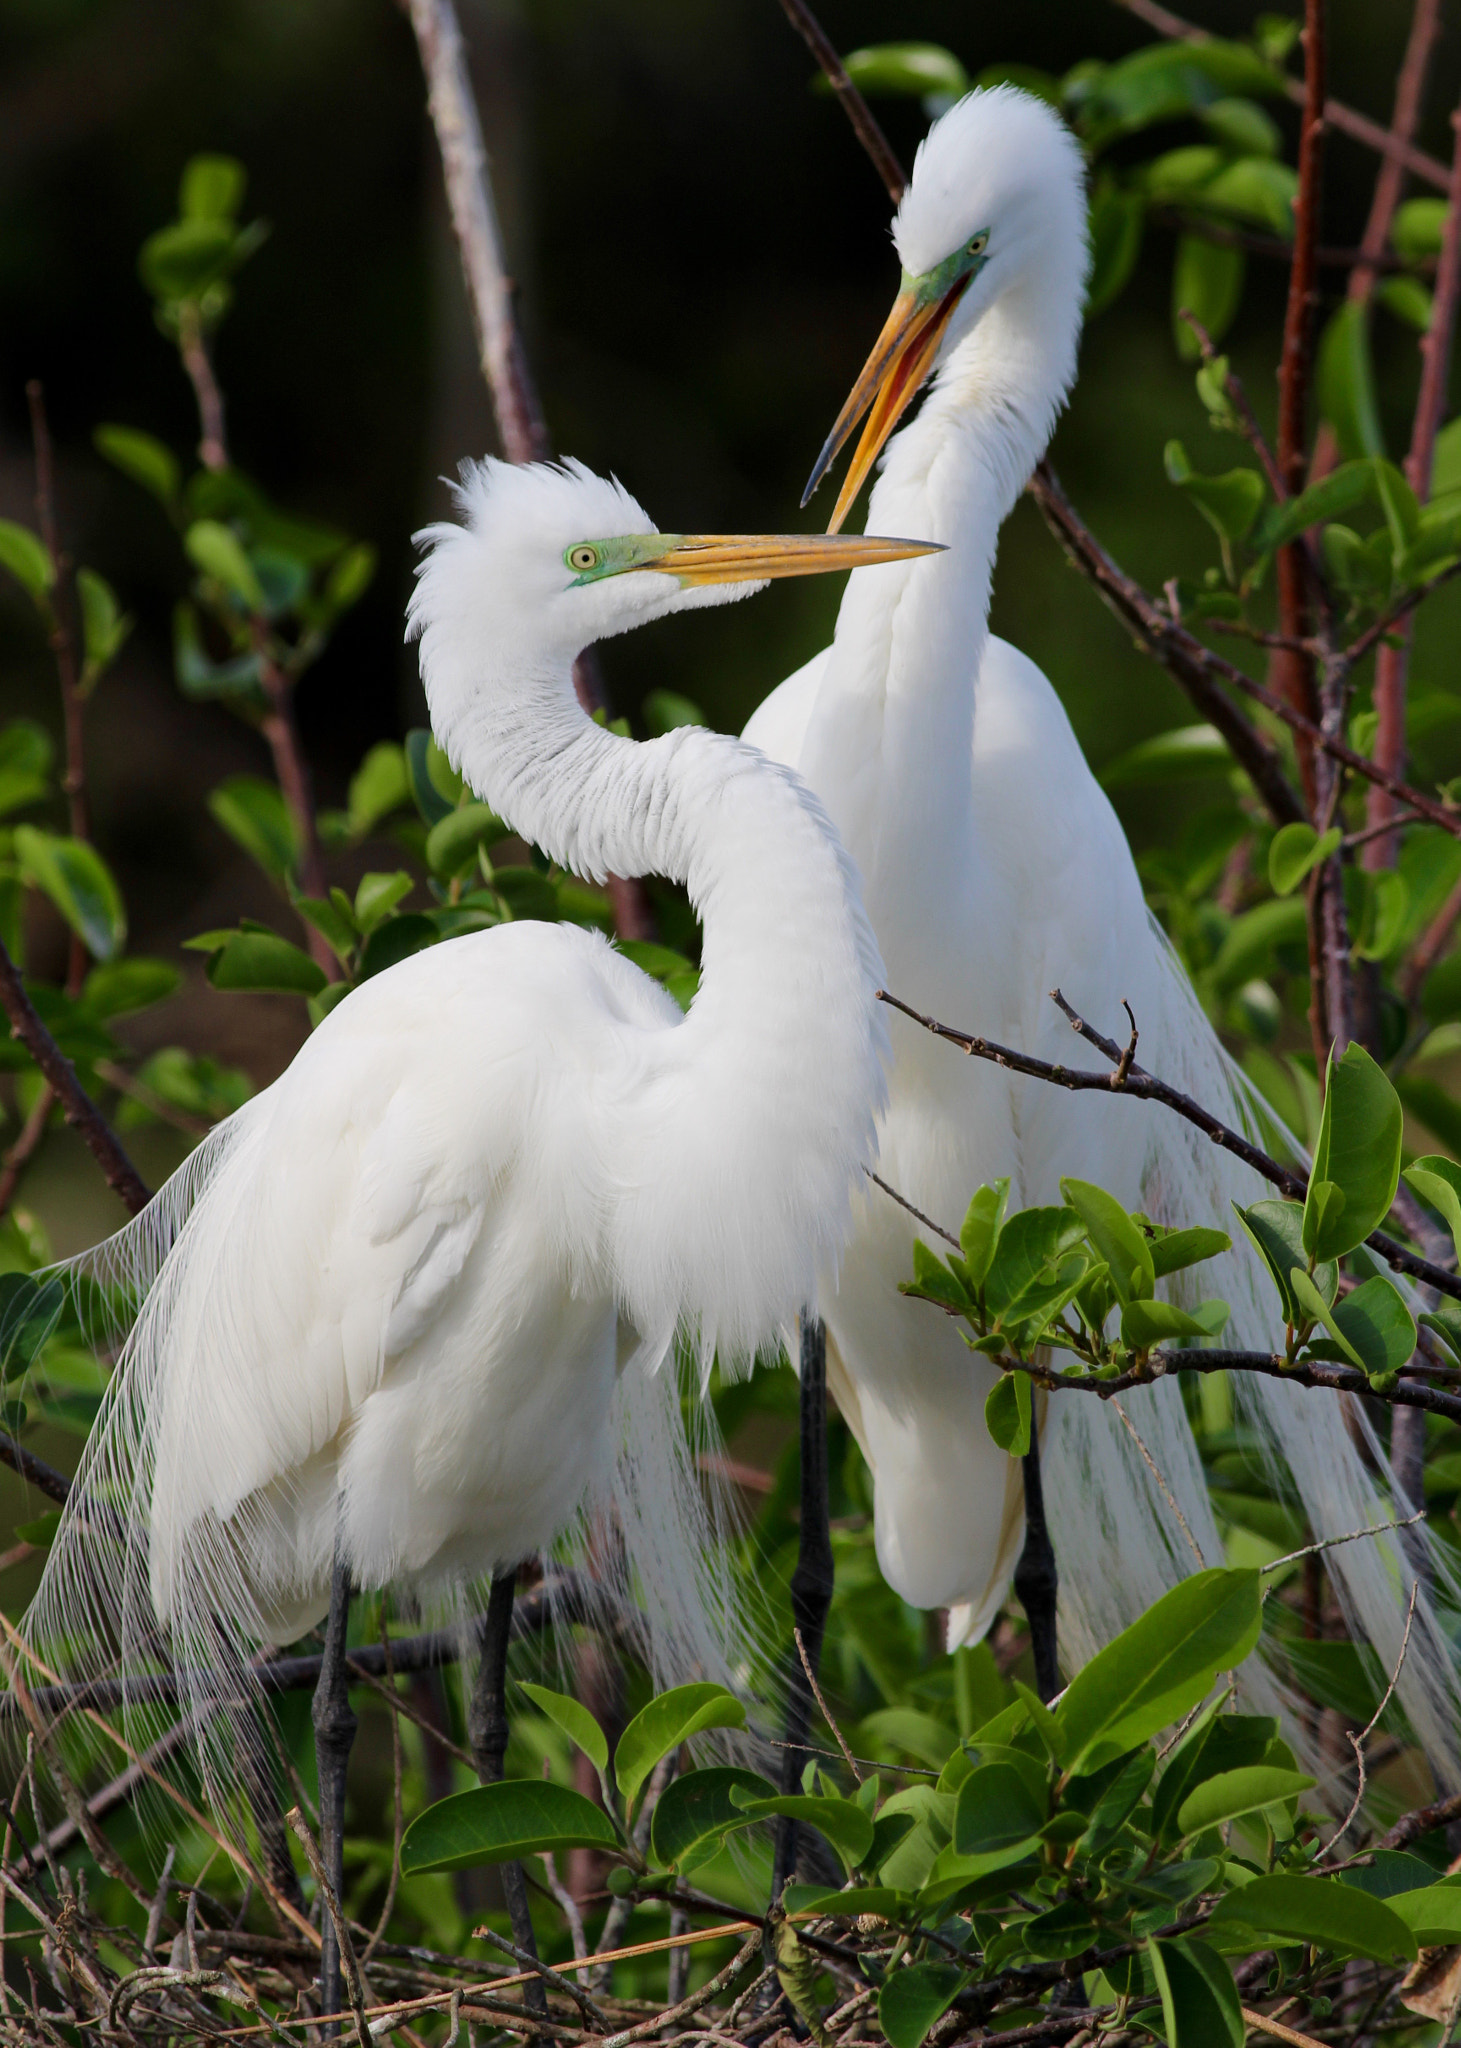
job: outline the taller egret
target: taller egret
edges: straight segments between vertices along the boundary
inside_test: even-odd
[[[666,614],[741,598],[768,580],[932,552],[899,540],[662,535],[623,488],[582,468],[486,462],[464,472],[460,523],[434,526],[410,609],[434,731],[470,786],[522,835],[580,876],[660,874],[684,883],[704,922],[701,983],[688,1013],[599,935],[566,925],[515,922],[419,953],[368,981],[331,1012],[279,1079],[219,1128],[97,1264],[147,1286],[27,1620],[37,1651],[132,1673],[166,1653],[215,1732],[247,1702],[247,1655],[330,1617],[316,1716],[326,1848],[338,1879],[344,1768],[353,1727],[345,1695],[344,1619],[351,1588],[401,1587],[426,1594],[502,1571],[558,1538],[587,1494],[617,1487],[629,1567],[647,1595],[663,1670],[725,1671],[737,1652],[706,1595],[705,1533],[665,1359],[678,1335],[732,1360],[771,1342],[836,1264],[884,1095],[880,963],[853,869],[817,801],[794,775],[738,741],[694,728],[635,745],[584,716],[570,674],[584,646]],[[615,1481],[611,1423],[618,1379],[628,1451]]]
[[[945,543],[936,562],[849,580],[832,645],[781,685],[752,716],[743,736],[798,770],[819,793],[857,863],[893,990],[925,1012],[1068,1064],[1084,1055],[1047,995],[1059,983],[1079,1011],[1110,1032],[1131,999],[1149,1066],[1234,1122],[1247,1120],[1243,1086],[1145,903],[1125,836],[1045,675],[987,628],[998,530],[1042,453],[1074,378],[1088,260],[1084,167],[1076,141],[1044,102],[1003,85],[968,95],[925,138],[892,228],[904,275],[893,309],[812,473],[811,492],[865,412],[869,415],[831,519],[835,531],[886,443],[868,518]],[[854,1235],[839,1278],[818,1297],[828,1333],[828,1380],[874,1475],[877,1555],[887,1580],[914,1605],[949,1609],[949,1647],[979,1639],[1003,1601],[1024,1523],[1018,1468],[990,1441],[981,1414],[995,1369],[964,1346],[954,1323],[899,1295],[915,1226],[875,1188],[857,1199]],[[1163,1110],[1092,1093],[1072,1095],[975,1061],[954,1061],[937,1041],[898,1017],[880,1172],[916,1206],[956,1220],[975,1186],[1009,1175],[1012,1204],[1057,1202],[1062,1174],[1094,1180],[1162,1221],[1221,1224],[1264,1190],[1250,1172]],[[1079,1659],[1130,1621],[1194,1561],[1139,1454],[1102,1404],[1069,1398],[1052,1402],[1047,1493],[1062,1582],[1064,1630]],[[1270,1448],[1287,1464],[1317,1536],[1339,1536],[1384,1518],[1364,1457],[1333,1398],[1245,1375],[1237,1396]],[[1393,1667],[1402,1634],[1406,1570],[1392,1537],[1329,1551],[1327,1565],[1356,1627]],[[1159,1385],[1132,1399],[1140,1430],[1210,1563],[1223,1554],[1178,1389]],[[1235,1252],[1202,1273],[1204,1288],[1231,1301],[1234,1343],[1271,1348],[1273,1313],[1253,1260]],[[1433,1704],[1450,1685],[1439,1659],[1412,1644],[1402,1681],[1417,1728],[1440,1735]],[[889,435],[930,376],[922,411],[894,440]]]

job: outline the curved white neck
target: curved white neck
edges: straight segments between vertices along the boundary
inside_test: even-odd
[[[696,1327],[706,1362],[717,1343],[727,1360],[775,1342],[779,1327],[813,1296],[845,1240],[851,1195],[875,1153],[874,1120],[882,1105],[885,1026],[874,996],[882,970],[854,871],[817,801],[795,776],[739,742],[693,727],[638,745],[592,724],[575,703],[567,659],[513,660],[507,687],[501,657],[495,679],[435,658],[428,628],[424,667],[434,727],[469,783],[497,812],[562,866],[585,876],[657,874],[685,885],[704,925],[700,988],[685,1019],[634,1036],[627,1075],[615,1067],[616,1029],[610,1024],[583,1139],[608,1164],[615,1200],[593,1219],[616,1298],[650,1347],[664,1347],[677,1325]]]
[[[976,676],[987,637],[991,582],[999,530],[1045,447],[1073,375],[1079,283],[1038,272],[1006,289],[949,356],[914,421],[891,440],[869,506],[867,530],[918,535],[943,543],[947,552],[935,558],[851,575],[839,616],[836,637],[799,762],[812,785],[825,794],[850,850],[863,872],[875,925],[883,930],[883,878],[896,876],[899,903],[945,859],[948,846],[967,844]]]

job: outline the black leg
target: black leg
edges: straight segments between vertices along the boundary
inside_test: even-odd
[[[358,1723],[349,1703],[346,1658],[349,1607],[352,1591],[349,1570],[337,1539],[322,1665],[312,1709],[318,1769],[323,1861],[338,1898],[343,1896],[343,1835],[346,1770]],[[321,2012],[337,2014],[342,2006],[341,1963],[331,1917],[321,1901]],[[338,2026],[332,2021],[322,2029],[323,2039],[337,2038]]]
[[[509,1731],[505,1707],[506,1666],[514,1599],[516,1569],[494,1576],[482,1635],[480,1664],[468,1716],[469,1741],[475,1766],[484,1785],[502,1780]],[[533,1955],[537,1953],[522,1864],[514,1862],[499,1866],[515,1944]],[[530,2008],[547,2013],[546,1995],[540,1979],[523,1986],[524,2001]]]
[[[1029,1622],[1037,1692],[1048,1703],[1059,1691],[1056,1615],[1057,1575],[1055,1558],[1046,1520],[1041,1475],[1038,1427],[1032,1417],[1030,1446],[1022,1459],[1026,1529],[1025,1543],[1013,1579],[1014,1589],[1025,1610]]]
[[[791,1583],[793,1619],[813,1674],[817,1672],[835,1580],[829,1523],[826,1399],[826,1332],[821,1321],[806,1313],[802,1318],[800,1344],[800,1438],[801,1512],[798,1562]],[[813,1699],[805,1668],[794,1647],[791,1663],[782,1775],[782,1792],[798,1793],[806,1760]],[[797,1853],[797,1824],[784,1819],[778,1824],[772,1891],[773,1903],[794,1873]]]

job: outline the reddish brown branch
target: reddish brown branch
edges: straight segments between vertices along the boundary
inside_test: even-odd
[[[406,0],[428,92],[428,108],[440,150],[444,182],[462,265],[481,363],[505,456],[514,464],[550,459],[553,451],[542,407],[524,347],[492,192],[488,165],[454,0]],[[641,879],[609,876],[608,889],[620,938],[653,938],[656,928],[648,894]],[[579,702],[591,715],[607,708],[608,700],[600,666],[591,650],[579,656],[572,673]]]
[[[1450,177],[1446,165],[1390,132],[1373,119],[1334,99],[1325,99],[1322,118],[1331,128],[1356,140],[1385,157],[1394,157],[1415,175],[1444,192]],[[1157,0],[1114,0],[1119,5],[1165,37],[1199,43],[1210,39],[1209,33],[1170,11]],[[1305,104],[1305,86],[1294,78],[1284,78],[1284,88],[1290,100],[1299,105]]]
[[[1429,499],[1435,441],[1445,415],[1453,341],[1461,292],[1461,146],[1454,146],[1448,206],[1436,278],[1431,320],[1420,342],[1422,368],[1410,444],[1405,465],[1406,477],[1422,504]],[[1377,656],[1374,690],[1377,729],[1374,753],[1378,764],[1398,776],[1406,763],[1406,722],[1410,621],[1406,619],[1394,641],[1381,647]],[[1365,864],[1373,870],[1392,866],[1398,854],[1398,834],[1376,838],[1366,850]],[[1393,816],[1396,807],[1388,792],[1372,788],[1367,805],[1369,823],[1378,826]],[[1461,115],[1452,115],[1454,144]]]
[[[1088,577],[1105,603],[1132,634],[1139,648],[1161,662],[1203,717],[1216,727],[1251,781],[1275,823],[1301,822],[1308,816],[1302,801],[1287,779],[1277,751],[1233,703],[1214,678],[1227,665],[1205,648],[1115,562],[1080,519],[1047,460],[1037,466],[1028,488],[1070,560]]]
[[[194,391],[200,422],[199,458],[204,467],[217,473],[229,467],[223,399],[208,350],[200,316],[188,302],[184,302],[181,312],[178,339],[180,357]]]
[[[1407,166],[1400,151],[1412,143],[1422,111],[1427,73],[1441,23],[1440,0],[1416,0],[1406,47],[1398,77],[1389,131],[1392,147],[1383,155],[1356,265],[1349,279],[1347,299],[1362,306],[1369,303],[1380,271],[1385,262],[1391,227],[1403,190]]]
[[[78,1129],[98,1163],[109,1186],[118,1194],[133,1215],[139,1212],[152,1197],[119,1140],[80,1083],[74,1069],[38,1015],[24,987],[22,978],[4,945],[0,941],[0,1004],[10,1019],[12,1035],[23,1044],[60,1101],[66,1120]]]
[[[863,96],[849,77],[834,46],[804,0],[780,0],[785,14],[807,45],[844,108],[854,130],[895,205],[901,200],[907,180],[897,157]]]
[[[1161,1104],[1201,1130],[1214,1144],[1236,1156],[1291,1200],[1304,1200],[1309,1178],[1300,1170],[1283,1166],[1188,1095],[1132,1063],[1121,1080],[1116,1079],[1125,1050],[1079,1017],[1057,988],[1051,996],[1077,1032],[1113,1062],[1113,1071],[1101,1072],[1045,1061],[975,1034],[966,1033],[921,1013],[884,989],[877,996],[934,1035],[950,1043],[968,1055],[1073,1092],[1105,1092]],[[1377,1231],[1365,1240],[1393,1268],[1461,1299],[1461,1276],[1422,1258],[1385,1233]]]

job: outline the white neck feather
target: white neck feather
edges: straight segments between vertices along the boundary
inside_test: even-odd
[[[611,1165],[614,1197],[601,1218],[605,1255],[620,1304],[650,1346],[663,1347],[677,1326],[695,1328],[706,1362],[717,1344],[726,1363],[769,1345],[834,1265],[848,1228],[851,1196],[875,1155],[875,1121],[884,1099],[885,1024],[874,994],[883,973],[856,876],[818,801],[794,775],[739,742],[693,727],[638,745],[592,724],[575,703],[567,656],[510,662],[461,650],[484,645],[442,617],[440,584],[423,635],[423,670],[435,731],[471,786],[506,820],[564,867],[585,876],[657,874],[685,885],[704,925],[700,990],[681,1025],[645,1034],[627,1085],[607,1044],[592,1141]]]

